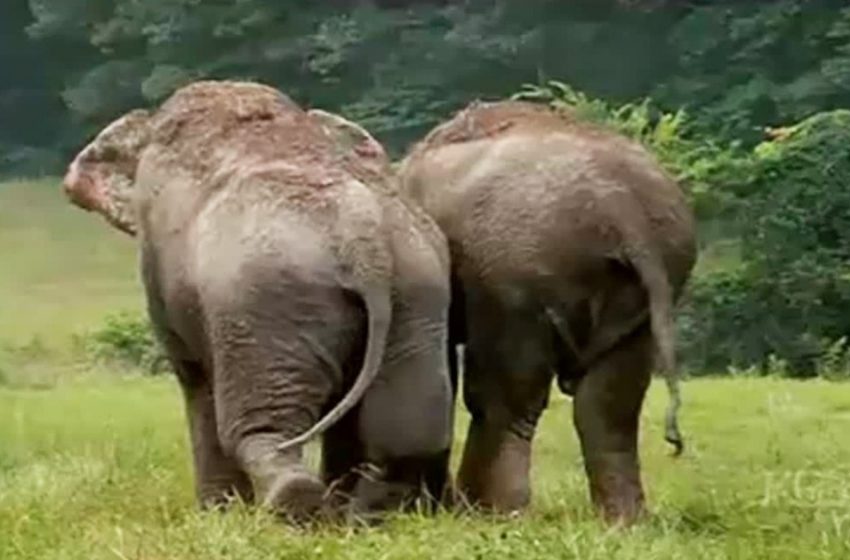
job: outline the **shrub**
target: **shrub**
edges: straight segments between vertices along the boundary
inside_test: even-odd
[[[678,321],[678,339],[683,365],[694,373],[738,370],[753,365],[761,366],[765,357],[762,352],[761,333],[751,319],[758,315],[757,298],[753,298],[751,290],[752,281],[743,269],[729,271],[722,271],[693,279],[688,293],[681,305]]]
[[[775,368],[770,364],[782,363],[787,374],[795,376],[819,375],[833,379],[850,378],[846,333],[850,332],[850,156],[845,148],[850,142],[850,110],[818,114],[797,125],[783,129],[754,150],[748,196],[742,200],[741,242],[742,262],[735,271],[710,274],[695,278],[681,321],[685,362],[694,367],[714,369],[726,365],[758,365],[764,374]]]
[[[829,354],[832,341],[838,341],[850,331],[850,154],[846,151],[850,141],[850,111],[841,110],[819,114],[783,131],[777,138],[755,148],[756,172],[753,179],[751,196],[745,214],[747,226],[742,229],[742,253],[756,285],[762,305],[771,311],[770,323],[763,324],[765,349],[786,359],[800,372],[816,374],[818,360]]]
[[[168,369],[168,363],[163,350],[156,339],[148,320],[134,314],[123,312],[107,317],[103,326],[84,335],[80,341],[88,357],[96,362],[136,368],[149,374],[165,373]]]
[[[835,381],[850,381],[850,348],[847,337],[842,337],[830,344],[826,345],[826,349],[820,357],[817,363],[817,372],[818,376],[824,379]]]

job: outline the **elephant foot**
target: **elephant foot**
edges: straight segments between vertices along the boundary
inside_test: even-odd
[[[596,492],[593,501],[595,507],[607,524],[629,526],[639,521],[647,515],[645,503],[642,493],[636,492],[634,488],[630,488],[624,492],[622,488],[618,491],[612,492]],[[609,482],[609,486],[615,485]]]
[[[627,526],[636,523],[647,515],[644,495],[637,467],[633,456],[628,455],[621,457],[611,457],[589,468],[589,479],[591,499],[595,507],[606,522],[610,524]]]
[[[531,442],[510,432],[494,433],[482,428],[473,427],[468,438],[458,479],[458,487],[463,500],[472,506],[498,513],[512,513],[523,510],[529,505],[531,497],[529,481]]]
[[[279,476],[270,487],[264,500],[264,505],[280,516],[293,523],[305,523],[316,519],[326,513],[325,509],[326,502],[325,498],[327,489],[325,485],[319,478],[305,470],[288,470]]]
[[[374,522],[381,518],[386,512],[403,510],[413,499],[413,489],[410,485],[386,480],[386,469],[377,467],[373,465],[366,465],[360,469],[361,477],[357,483],[349,510],[349,515],[360,520]]]
[[[447,468],[443,461],[449,455],[443,451],[435,457],[419,458],[393,459],[380,467],[369,464],[359,469],[360,477],[355,487],[349,509],[349,519],[373,525],[385,519],[388,513],[415,511],[426,513],[435,513],[440,506],[440,500],[447,493],[446,482]]]

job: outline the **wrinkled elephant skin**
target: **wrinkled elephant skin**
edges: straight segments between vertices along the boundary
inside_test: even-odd
[[[443,235],[430,218],[398,197],[382,148],[357,126],[328,114],[308,114],[275,89],[245,82],[199,82],[179,90],[155,112],[134,111],[107,127],[71,164],[63,187],[72,201],[103,216],[113,226],[138,238],[143,278],[151,320],[172,361],[185,396],[199,501],[207,506],[225,503],[235,495],[261,503],[289,519],[309,519],[341,501],[355,514],[402,507],[421,497],[441,495],[446,482],[452,415],[446,350],[449,285],[448,253]],[[302,445],[323,432],[322,475],[314,475],[302,465]]]
[[[666,438],[681,449],[676,420],[678,400],[673,349],[673,306],[695,262],[694,221],[681,191],[642,147],[613,133],[577,121],[541,105],[519,102],[475,103],[432,131],[398,166],[403,190],[422,205],[447,235],[452,259],[452,307],[450,313],[450,346],[465,344],[464,399],[472,418],[457,484],[470,502],[508,512],[528,505],[532,440],[539,417],[546,407],[553,375],[564,392],[574,396],[574,421],[580,438],[592,500],[608,520],[631,522],[645,510],[637,452],[638,419],[656,352],[672,393]]]

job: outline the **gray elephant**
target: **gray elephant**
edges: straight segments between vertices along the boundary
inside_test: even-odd
[[[185,396],[199,501],[205,506],[225,503],[233,494],[263,503],[285,517],[300,521],[334,508],[338,496],[350,496],[349,511],[365,513],[401,507],[423,496],[439,496],[446,485],[452,416],[446,348],[449,287],[448,253],[440,229],[422,212],[394,195],[383,149],[357,126],[322,112],[308,114],[275,89],[245,82],[199,82],[179,90],[155,112],[133,111],[107,127],[72,161],[63,185],[74,204],[99,213],[117,228],[138,238],[149,314],[173,364]],[[324,432],[321,478],[302,466],[302,444]]]
[[[459,488],[471,502],[499,510],[518,510],[530,501],[529,480],[531,443],[539,417],[547,405],[553,374],[564,392],[574,396],[574,415],[593,501],[608,520],[630,522],[645,511],[637,449],[639,415],[657,350],[672,393],[665,437],[681,451],[681,440],[677,426],[678,388],[675,381],[673,306],[695,263],[695,223],[680,189],[642,147],[620,136],[578,121],[541,105],[522,102],[474,103],[426,136],[398,166],[403,190],[422,204],[447,236],[452,258],[452,304],[450,314],[450,365],[456,385],[455,344],[464,344],[464,400],[472,418],[458,479]]]

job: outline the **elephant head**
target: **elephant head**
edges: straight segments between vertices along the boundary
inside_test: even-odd
[[[142,152],[149,142],[149,128],[150,112],[143,110],[134,110],[117,119],[96,136],[76,157],[70,165],[63,181],[63,188],[72,203],[86,210],[96,212],[118,229],[129,235],[136,235],[137,226],[133,205],[133,188],[137,166]]]

